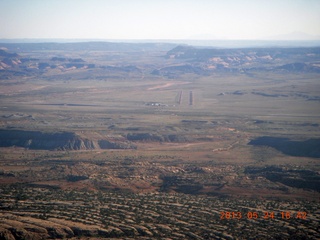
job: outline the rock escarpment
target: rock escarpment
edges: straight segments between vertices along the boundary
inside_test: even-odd
[[[0,130],[0,147],[11,147],[15,146],[38,150],[78,150],[101,149],[121,149],[134,148],[134,146],[128,143],[123,143],[111,142],[105,139],[99,140],[93,140],[81,137],[74,133],[70,132],[57,132],[53,133],[37,131],[8,130]]]

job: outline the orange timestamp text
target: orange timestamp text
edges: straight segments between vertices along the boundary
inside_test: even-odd
[[[296,212],[289,212],[289,211],[274,213],[276,212],[252,212],[250,211],[245,213],[234,211],[228,212],[230,211],[221,211],[220,214],[220,220],[239,219],[237,220],[244,219],[266,219],[264,220],[273,219],[288,219],[286,220],[293,219],[301,219],[306,220],[307,218],[307,212],[298,211]]]

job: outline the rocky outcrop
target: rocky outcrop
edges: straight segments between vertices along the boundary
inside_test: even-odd
[[[68,132],[48,133],[37,131],[31,131],[9,130],[0,130],[0,147],[9,147],[14,146],[27,148],[32,149],[55,150],[71,150],[90,149],[94,149],[95,147],[94,143],[87,139],[82,139],[77,136],[73,133]]]
[[[250,141],[248,144],[250,145],[257,146],[266,146],[271,147],[287,155],[299,157],[305,157],[320,158],[320,139],[318,138],[310,139],[303,141],[296,141],[285,138],[278,137],[262,136],[264,137],[259,137]]]
[[[98,143],[101,149],[136,149],[136,146],[128,142],[113,142],[106,140],[99,140]]]
[[[64,220],[57,219],[53,218],[47,219],[42,219],[31,217],[24,217],[11,214],[1,214],[0,223],[0,239],[8,240],[25,239],[23,240],[57,239],[65,239],[77,237],[113,237],[128,236],[131,234],[127,234],[119,229],[113,227],[105,228],[101,228],[100,226],[92,225],[86,225],[81,223]],[[136,231],[134,235],[139,235]]]
[[[320,174],[315,171],[299,169],[290,169],[282,168],[277,166],[259,167],[250,167],[245,168],[244,174],[248,174],[253,178],[264,177],[270,181],[274,182],[278,182],[290,187],[314,190],[320,192]]]
[[[57,132],[53,133],[36,131],[9,130],[0,130],[0,147],[11,147],[15,146],[38,150],[77,150],[100,149],[121,149],[134,148],[134,146],[130,144],[126,143],[116,143],[110,142],[106,140],[93,140],[81,137],[71,132]]]
[[[188,138],[182,135],[172,134],[163,134],[145,133],[130,133],[128,134],[127,135],[127,139],[130,141],[134,141],[153,142],[188,142],[189,140]]]
[[[0,57],[9,58],[15,58],[20,56],[16,53],[11,53],[6,51],[2,49],[0,49]]]

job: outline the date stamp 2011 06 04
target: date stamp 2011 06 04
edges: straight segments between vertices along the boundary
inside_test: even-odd
[[[239,219],[237,220],[244,219],[257,219],[261,218],[266,220],[270,219],[288,219],[286,220],[293,219],[301,219],[306,220],[307,218],[307,212],[299,211],[295,212],[291,212],[287,211],[275,213],[276,212],[265,212],[261,213],[255,212],[251,212],[251,211],[244,213],[236,211],[229,212],[227,211],[221,211],[220,214],[220,220]]]

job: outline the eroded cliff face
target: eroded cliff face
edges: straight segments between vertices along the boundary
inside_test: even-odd
[[[10,147],[14,146],[21,147],[38,150],[79,150],[102,149],[119,149],[134,148],[134,146],[126,143],[111,142],[105,139],[95,140],[81,137],[74,133],[70,132],[60,132],[52,133],[36,131],[9,130],[0,130],[0,147]]]

